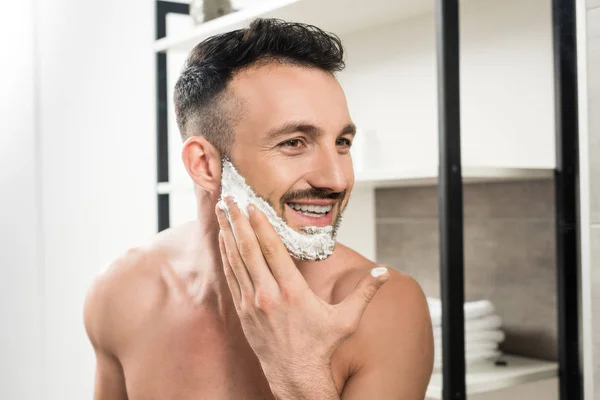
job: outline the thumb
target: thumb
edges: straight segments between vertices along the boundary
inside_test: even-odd
[[[390,277],[388,269],[385,267],[376,267],[371,270],[370,274],[362,278],[358,283],[356,287],[340,305],[341,310],[343,315],[350,318],[358,323],[362,317],[365,310],[380,288]]]

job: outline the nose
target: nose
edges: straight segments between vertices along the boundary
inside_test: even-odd
[[[338,153],[337,149],[321,148],[317,156],[314,160],[314,167],[308,183],[313,187],[324,189],[331,192],[341,192],[347,189],[348,185],[343,162],[343,156]]]

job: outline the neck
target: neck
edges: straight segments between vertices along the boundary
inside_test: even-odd
[[[349,260],[346,259],[346,253],[343,245],[337,243],[332,255],[325,260],[317,261],[304,261],[294,260],[296,266],[312,290],[319,295],[325,296],[337,278],[343,266],[348,264]]]
[[[224,274],[218,241],[219,227],[215,213],[216,199],[210,194],[200,194],[198,198],[197,219],[195,223],[195,234],[191,235],[194,242],[194,250],[195,270],[199,272],[195,288],[192,295],[197,303],[209,305],[211,309],[216,309],[222,317],[226,317],[235,313],[232,297]]]

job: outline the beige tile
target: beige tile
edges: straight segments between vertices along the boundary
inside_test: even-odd
[[[475,184],[464,186],[464,210],[465,218],[532,218],[536,219],[543,218],[552,218],[554,214],[554,191],[553,180]]]
[[[439,237],[437,220],[424,220],[412,222],[384,224],[377,224],[377,262],[388,265],[415,278],[419,283],[427,296],[439,297],[440,284],[439,277]]]
[[[376,218],[421,218],[428,217],[433,218],[437,217],[438,212],[437,207],[437,187],[433,186],[425,186],[421,187],[376,189]]]
[[[595,366],[594,375],[594,385],[593,383],[594,391],[594,398],[596,399],[600,398],[600,383],[598,383],[598,380],[600,376],[600,363],[597,362]],[[600,356],[600,352],[596,352],[597,356]]]
[[[600,324],[600,224],[592,224],[590,231],[590,251],[591,279],[592,295],[596,297],[592,303],[595,308],[594,315],[598,315],[599,319],[598,321]],[[598,344],[600,344],[600,335],[597,336]]]
[[[553,180],[548,180],[535,181],[496,183],[470,184],[463,187],[463,194],[464,214],[465,218],[553,218],[554,206]],[[414,188],[381,189],[376,191],[376,217],[380,219],[387,218],[437,218],[438,212],[438,196],[436,187],[418,187]]]
[[[598,99],[589,101],[589,109],[588,113],[589,123],[588,129],[589,139],[589,150],[588,148],[590,191],[590,217],[592,223],[600,223],[600,96]],[[600,64],[597,69],[600,71]]]
[[[596,7],[588,9],[586,18],[587,30],[587,39],[595,39],[600,37],[600,7]]]
[[[595,399],[600,398],[600,344],[596,343],[594,346],[593,372],[594,392]],[[597,337],[597,329],[593,332]],[[598,326],[596,323],[596,329]]]
[[[557,341],[556,322],[555,269],[554,223],[550,222],[522,222],[514,220],[494,221],[468,221],[465,231],[465,291],[467,300],[488,299],[495,304],[498,314],[503,317],[507,339],[502,348],[507,352],[520,355],[550,359],[556,359],[556,345]]]
[[[592,223],[600,223],[600,185],[596,183],[600,182],[600,71],[600,7],[588,12],[588,46],[587,50],[588,90],[588,118],[589,150],[588,154],[590,173],[590,215]]]
[[[595,394],[596,398],[600,398],[600,310],[600,225],[593,225],[590,231],[590,243],[591,289],[591,319],[592,327],[594,378]]]
[[[498,312],[504,319],[507,339],[503,346],[505,351],[526,356],[556,359],[556,320],[554,238],[554,224],[549,221],[488,220],[466,220],[465,229],[465,300],[489,299],[496,305]],[[377,260],[415,277],[428,296],[438,297],[440,288],[439,275],[439,236],[437,220],[423,220],[398,223],[379,223],[377,229]]]
[[[600,98],[600,71],[600,46],[600,7],[591,10],[587,12],[587,74],[588,98],[597,102]]]

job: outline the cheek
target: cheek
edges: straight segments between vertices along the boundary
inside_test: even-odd
[[[310,172],[313,167],[314,163],[307,158],[294,158],[264,157],[248,152],[245,154],[241,154],[236,159],[239,166],[238,170],[255,193],[270,203],[273,208],[279,213],[281,212],[281,200],[285,194],[299,187],[305,190],[306,184],[302,186],[299,182],[305,174]],[[350,161],[347,169],[352,173],[352,166]]]
[[[354,172],[353,163],[352,165],[352,161],[349,156],[348,158],[349,160],[345,169],[345,171],[347,178],[348,184],[350,188],[354,185],[354,178],[355,180]]]
[[[355,182],[355,178],[353,165],[351,157],[348,154],[347,158],[347,162],[344,163],[344,172],[346,177],[347,185],[347,190],[349,194],[353,187]]]
[[[257,168],[247,177],[246,181],[255,193],[264,199],[279,213],[281,212],[281,201],[283,197],[293,186],[293,182],[290,178],[290,174],[287,174],[282,168],[271,167],[263,169]]]

